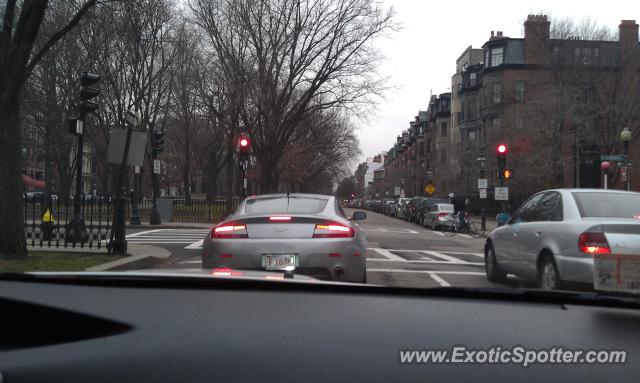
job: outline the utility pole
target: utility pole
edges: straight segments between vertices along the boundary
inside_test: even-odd
[[[161,163],[159,156],[163,149],[164,139],[165,133],[163,128],[154,128],[153,125],[149,125],[153,135],[152,150],[153,172],[152,177],[158,177],[156,183],[160,183],[161,169]],[[152,207],[150,217],[150,225],[161,225],[161,218],[157,206],[157,200],[159,191],[154,182],[152,197]]]

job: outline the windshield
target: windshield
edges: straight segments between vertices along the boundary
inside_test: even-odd
[[[300,197],[282,197],[264,198],[250,199],[246,201],[245,208],[245,214],[273,214],[282,213],[305,214],[317,214],[323,211],[327,204],[328,199],[322,198]]]
[[[591,192],[584,193],[574,192],[573,195],[579,208],[582,217],[600,217],[623,218],[636,218],[640,217],[640,194],[605,193]]]
[[[603,294],[640,295],[640,121],[640,9],[635,2],[583,0],[577,5],[559,1],[462,2],[381,0],[242,0],[34,1],[0,0],[0,272],[178,270],[211,276],[220,270],[235,277],[290,272],[318,283],[341,282],[430,289],[449,287],[596,291]]]

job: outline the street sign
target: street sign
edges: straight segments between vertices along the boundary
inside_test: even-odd
[[[625,157],[624,155],[601,155],[600,158],[601,161],[624,161]]]
[[[159,159],[154,159],[154,174],[160,174],[161,170],[161,166],[160,161]]]
[[[400,194],[400,198],[405,198],[405,191],[403,190],[401,190]]]
[[[488,185],[488,180],[486,179],[478,179],[478,189],[487,189]]]
[[[429,185],[428,183],[424,189],[424,191],[428,194],[433,194],[436,190],[435,186],[433,184],[429,183]]]
[[[626,167],[622,167],[621,170],[621,181],[623,182],[627,182],[627,169]]]
[[[495,190],[495,200],[502,200],[507,201],[509,198],[509,188],[507,187],[496,187]]]
[[[394,187],[394,196],[400,196],[401,192],[401,191],[400,187]]]
[[[617,162],[617,166],[622,168],[627,167],[632,167],[632,162],[628,161],[626,162],[624,161],[619,161],[621,162]]]
[[[140,174],[140,166],[136,165],[134,168],[135,174]]]
[[[107,153],[107,159],[109,163],[120,164],[122,163],[126,138],[127,133],[127,129],[111,129],[110,138]],[[131,135],[127,160],[127,165],[131,166],[136,165],[141,166],[144,160],[145,148],[147,144],[147,134],[143,132],[132,131]]]
[[[486,199],[487,197],[487,190],[486,188],[483,188],[479,189],[479,198],[482,199]]]

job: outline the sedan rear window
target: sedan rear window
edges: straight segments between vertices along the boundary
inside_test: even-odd
[[[573,195],[576,201],[582,217],[602,217],[625,218],[631,218],[640,215],[640,193],[633,194],[600,192],[575,192]]]
[[[285,196],[281,197],[259,198],[246,201],[245,212],[248,214],[270,214],[283,213],[306,214],[317,214],[323,211],[329,200],[325,198],[305,197],[297,197],[293,196],[289,197]]]
[[[450,204],[442,204],[437,206],[439,206],[439,211],[450,212],[454,212],[454,206]]]

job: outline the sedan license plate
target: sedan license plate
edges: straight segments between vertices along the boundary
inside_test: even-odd
[[[640,255],[599,254],[594,254],[594,290],[623,292],[636,294],[640,293]]]
[[[294,254],[263,254],[262,257],[262,266],[267,270],[284,270],[288,267],[293,266],[293,267],[297,266],[297,256]]]

